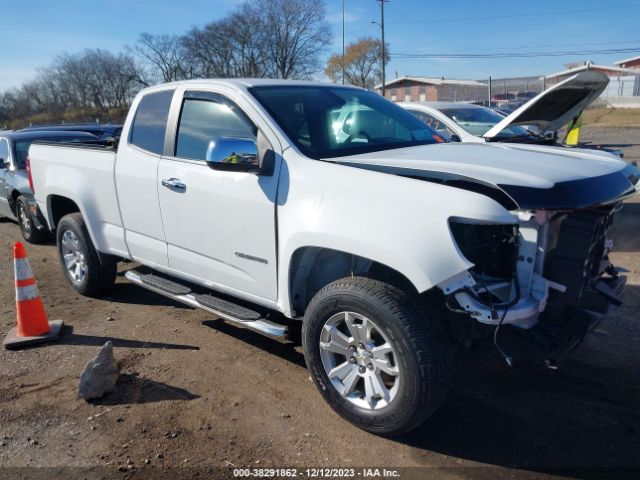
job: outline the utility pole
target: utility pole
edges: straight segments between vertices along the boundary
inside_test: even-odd
[[[488,83],[488,102],[487,107],[491,107],[492,89],[492,78],[493,77],[489,76]]]
[[[342,63],[342,84],[346,83],[345,82],[345,26],[345,0],[342,0]]]
[[[378,0],[380,5],[381,21],[380,25],[381,29],[381,34],[382,46],[381,50],[382,56],[381,63],[382,61],[382,96],[385,97],[386,78],[385,77],[385,38],[384,15],[384,3],[389,0]]]

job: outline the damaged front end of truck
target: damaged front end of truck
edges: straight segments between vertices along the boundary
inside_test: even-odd
[[[608,258],[613,244],[608,232],[624,198],[636,193],[638,169],[631,165],[608,177],[577,180],[563,185],[559,184],[541,195],[519,188],[500,187],[501,191],[510,196],[518,208],[510,212],[515,216],[512,224],[489,224],[465,218],[450,218],[449,228],[460,254],[473,264],[472,268],[438,285],[444,296],[446,323],[465,326],[455,336],[468,343],[475,337],[490,336],[509,365],[516,361],[529,362],[553,368],[595,328],[612,307],[622,305],[621,296],[626,280]]]

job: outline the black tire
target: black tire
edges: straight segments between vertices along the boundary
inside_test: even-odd
[[[312,299],[305,314],[302,333],[306,363],[315,384],[329,405],[341,416],[360,428],[381,435],[397,435],[405,433],[417,427],[432,414],[443,401],[447,391],[450,371],[450,349],[438,318],[427,318],[416,297],[388,284],[367,278],[353,277],[337,280],[320,290]],[[362,408],[345,399],[331,383],[323,365],[320,350],[320,338],[326,321],[337,313],[346,311],[360,314],[372,320],[394,346],[394,356],[402,374],[397,392],[391,402],[378,410]]]
[[[111,289],[114,285],[117,271],[117,258],[97,252],[93,244],[81,214],[76,212],[65,216],[59,221],[56,231],[56,238],[59,257],[65,276],[74,289],[84,296],[94,297],[104,293]],[[63,256],[63,237],[68,230],[78,239],[79,249],[84,256],[86,267],[86,273],[80,281],[73,278],[65,263]]]
[[[49,235],[47,231],[43,229],[41,230],[35,227],[33,216],[27,206],[26,200],[23,196],[19,196],[16,201],[16,208],[15,210],[18,223],[23,237],[28,243],[39,244],[45,243],[49,239]]]

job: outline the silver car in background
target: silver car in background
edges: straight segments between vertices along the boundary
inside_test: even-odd
[[[76,131],[36,131],[0,131],[0,217],[5,217],[18,222],[24,239],[32,243],[43,243],[48,237],[48,228],[33,198],[33,193],[26,170],[27,159],[29,148],[34,141],[41,141],[67,143],[71,142],[94,143],[98,141],[97,137],[89,133]]]

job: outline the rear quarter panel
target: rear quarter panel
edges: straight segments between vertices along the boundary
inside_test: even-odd
[[[115,151],[103,151],[74,147],[43,145],[34,144],[30,148],[29,154],[36,201],[51,226],[54,226],[51,208],[52,198],[57,195],[70,199],[77,204],[82,214],[96,249],[101,252],[128,257],[114,180]]]

